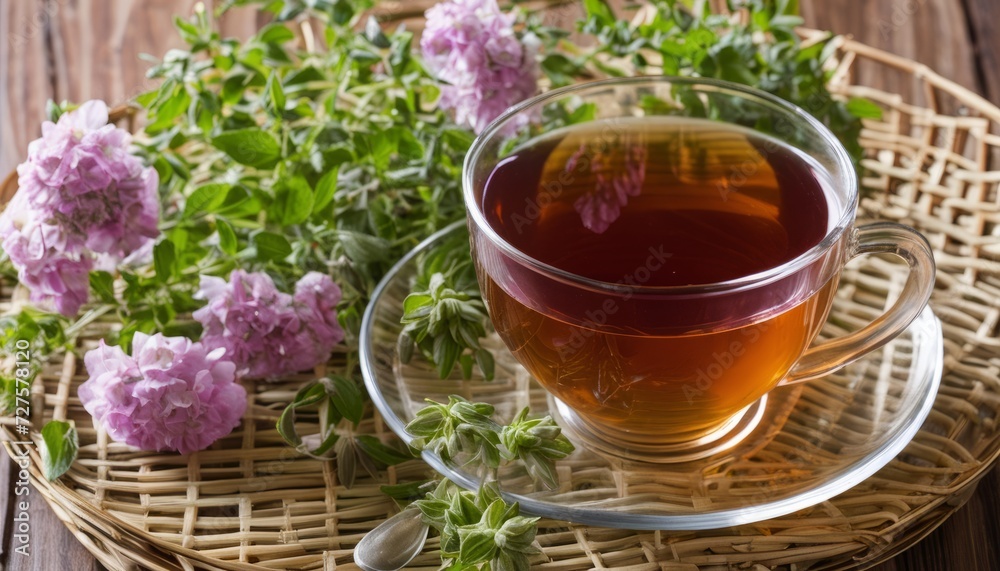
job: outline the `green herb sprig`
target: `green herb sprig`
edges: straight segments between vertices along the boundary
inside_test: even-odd
[[[0,353],[6,366],[0,372],[0,414],[13,416],[21,398],[23,403],[30,395],[31,387],[42,363],[46,357],[58,351],[65,350],[67,343],[66,327],[68,322],[64,317],[25,306],[18,312],[0,317]],[[15,367],[16,362],[24,363]]]
[[[462,490],[447,480],[443,480],[436,488],[414,504],[421,512],[423,521],[438,531],[441,538],[442,568],[453,569],[465,569],[476,568],[497,571],[519,571],[530,567],[529,557],[540,552],[535,543],[538,519],[519,515],[518,503],[508,504],[500,495],[496,483],[486,483],[476,492]]]
[[[177,320],[199,305],[192,297],[201,274],[225,275],[235,267],[269,273],[282,288],[310,270],[331,274],[344,291],[339,316],[351,339],[355,339],[361,311],[377,282],[393,262],[431,233],[464,215],[459,183],[461,164],[472,138],[434,105],[440,89],[412,53],[413,34],[402,28],[383,32],[378,24],[362,15],[371,2],[338,0],[315,2],[265,2],[276,20],[243,42],[218,35],[204,12],[174,22],[189,48],[170,51],[149,73],[163,83],[136,99],[149,113],[143,149],[160,175],[162,189],[173,206],[165,214],[164,234],[154,250],[153,272],[127,272],[121,314],[125,327],[118,341],[125,346],[134,331],[179,331],[196,338],[198,325]],[[234,0],[226,6],[252,3]]]
[[[348,488],[353,487],[360,470],[375,478],[380,468],[398,464],[414,457],[406,451],[401,451],[385,444],[374,436],[357,433],[357,428],[363,417],[365,409],[361,390],[355,381],[344,376],[334,375],[307,384],[298,391],[292,401],[283,411],[277,423],[277,431],[287,443],[301,453],[320,460],[337,458],[337,472],[339,481]],[[318,432],[302,435],[299,431],[299,423],[303,420],[312,420],[311,425],[318,425]]]
[[[531,23],[548,44],[541,68],[553,85],[565,85],[583,76],[606,75],[614,76],[661,74],[674,76],[714,78],[755,87],[798,105],[827,125],[838,137],[858,165],[863,153],[859,140],[863,118],[880,118],[881,111],[877,104],[862,98],[840,99],[831,94],[827,85],[833,71],[827,65],[837,46],[831,33],[820,39],[803,40],[795,30],[803,23],[796,0],[727,0],[725,12],[714,12],[710,2],[689,3],[678,0],[651,0],[651,15],[638,24],[618,18],[605,0],[585,0],[586,17],[578,26],[579,31],[592,38],[591,47],[583,48],[565,41],[563,34],[553,33],[536,19]],[[740,117],[738,113],[726,118],[739,123],[742,118],[753,124],[753,116]]]
[[[486,335],[488,320],[485,305],[481,297],[471,257],[469,241],[466,232],[460,232],[433,248],[419,262],[419,272],[412,291],[404,300],[402,322],[405,326],[399,338],[399,352],[403,363],[410,361],[416,347],[436,367],[441,378],[446,378],[458,364],[465,379],[471,378],[474,361],[486,380],[492,380],[494,373],[494,360],[491,352],[481,346],[480,339]]]
[[[410,443],[414,449],[432,451],[446,462],[470,466],[479,470],[482,483],[477,492],[463,491],[445,478],[430,492],[427,481],[382,488],[393,498],[404,500],[425,495],[412,503],[422,511],[422,519],[440,533],[444,568],[457,569],[475,568],[513,571],[527,568],[530,556],[539,552],[534,543],[538,519],[520,516],[518,503],[508,504],[501,496],[496,482],[499,468],[507,462],[521,461],[533,479],[552,490],[559,484],[554,462],[571,454],[575,448],[551,417],[529,418],[529,409],[525,408],[506,426],[493,421],[495,408],[487,403],[473,403],[452,394],[447,404],[430,401],[405,427],[415,438]]]
[[[453,394],[446,405],[430,400],[406,426],[406,431],[415,437],[411,444],[415,449],[432,451],[445,461],[479,468],[485,479],[495,478],[497,469],[505,462],[522,461],[533,478],[550,489],[557,487],[558,477],[555,471],[555,461],[566,457],[574,451],[574,447],[551,417],[529,418],[529,409],[525,408],[507,425],[499,425],[492,417],[496,409],[488,403],[473,403]]]

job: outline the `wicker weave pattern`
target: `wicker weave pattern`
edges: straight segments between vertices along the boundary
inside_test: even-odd
[[[930,417],[907,451],[862,485],[813,509],[756,525],[706,532],[669,533],[600,529],[544,521],[538,537],[544,551],[537,568],[565,571],[594,568],[683,571],[739,568],[838,569],[875,564],[925,535],[969,498],[975,484],[1000,454],[997,420],[1000,415],[1000,170],[1000,140],[1000,109],[919,65],[847,40],[840,45],[840,64],[832,86],[839,94],[868,96],[887,109],[882,120],[867,123],[863,143],[870,150],[864,186],[871,192],[861,205],[866,216],[909,223],[924,232],[935,246],[940,272],[933,307],[944,324],[946,358],[944,382]],[[248,415],[243,427],[210,450],[188,456],[142,453],[112,442],[94,426],[75,394],[85,375],[81,360],[71,354],[45,367],[32,393],[35,428],[50,419],[75,419],[82,445],[79,460],[62,480],[48,484],[36,470],[32,482],[82,542],[111,570],[216,569],[258,571],[265,569],[354,569],[351,550],[363,534],[396,509],[378,490],[379,484],[427,477],[427,467],[417,460],[390,469],[380,482],[364,476],[349,490],[338,481],[335,465],[298,457],[280,442],[273,423],[302,380],[250,387]],[[876,315],[899,284],[898,265],[876,261],[851,270],[839,295],[846,326],[861,324]],[[851,83],[851,69],[861,60],[913,79],[918,97],[912,101]],[[437,543],[433,538],[413,566],[430,569],[438,567]],[[105,323],[90,328],[77,349],[81,356],[112,325]],[[388,440],[394,438],[377,416],[366,420],[360,429]],[[22,302],[23,291],[7,292],[5,309]],[[10,178],[0,190],[8,198],[16,187]],[[3,434],[13,441],[12,423],[4,420]],[[19,447],[6,443],[9,452],[22,452]],[[835,396],[818,394],[819,404]],[[741,484],[736,473],[726,483]]]

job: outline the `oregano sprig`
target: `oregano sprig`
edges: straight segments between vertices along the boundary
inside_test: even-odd
[[[502,447],[501,454],[507,460],[521,460],[532,478],[541,482],[551,489],[558,485],[558,476],[555,471],[555,460],[566,457],[574,451],[575,447],[562,433],[561,429],[549,415],[537,419],[529,417],[529,408],[525,407],[510,423],[502,428],[500,439]]]
[[[418,276],[413,290],[404,300],[402,322],[404,326],[399,339],[399,352],[403,362],[409,362],[416,347],[436,367],[441,378],[447,377],[457,364],[464,378],[471,378],[474,362],[487,380],[492,380],[494,373],[494,360],[491,352],[481,346],[480,339],[486,335],[488,316],[479,289],[471,256],[468,235],[464,232],[458,232],[432,249],[420,259]]]
[[[548,45],[541,67],[554,85],[566,84],[581,76],[595,73],[614,76],[660,73],[673,76],[714,78],[755,87],[798,105],[827,125],[837,136],[858,164],[864,152],[859,140],[862,118],[879,118],[882,112],[877,105],[863,98],[839,99],[830,92],[827,85],[833,71],[827,64],[835,51],[834,34],[803,40],[795,29],[803,23],[796,0],[727,0],[725,11],[714,11],[710,2],[689,3],[678,0],[651,0],[647,17],[639,22],[618,18],[606,0],[585,0],[586,17],[578,24],[579,31],[593,38],[592,47],[583,48],[563,42],[561,36],[548,34],[539,20],[532,22]],[[755,118],[749,113],[741,117],[738,109],[726,120],[754,124]]]
[[[447,405],[427,399],[428,405],[416,413],[416,417],[407,424],[406,430],[416,438],[410,443],[415,449],[431,451],[439,456],[446,462],[457,462],[479,466],[489,470],[494,470],[499,467],[501,458],[500,445],[502,427],[491,418],[494,412],[494,407],[486,403],[472,403],[461,397],[452,394]]]
[[[411,444],[415,449],[432,451],[445,461],[479,468],[485,479],[495,478],[496,472],[503,462],[522,461],[533,479],[552,489],[558,485],[558,477],[555,471],[555,461],[571,454],[575,448],[551,417],[529,418],[529,408],[525,408],[507,425],[501,425],[492,418],[496,408],[487,403],[473,403],[453,394],[446,405],[430,400],[406,426],[406,430],[415,437]]]
[[[529,567],[529,557],[539,552],[535,542],[538,518],[520,516],[518,503],[507,504],[499,494],[499,490],[494,482],[484,483],[476,493],[460,489],[448,480],[443,480],[436,488],[414,504],[422,512],[422,520],[440,533],[443,568],[456,569],[481,568],[496,571],[520,571]]]
[[[334,375],[308,383],[298,391],[292,401],[283,411],[277,423],[278,432],[286,442],[300,453],[322,460],[336,457],[338,478],[348,488],[352,487],[360,470],[375,478],[380,467],[394,465],[412,458],[410,454],[388,446],[373,436],[355,433],[364,413],[364,403],[360,389],[354,381],[344,376]],[[317,432],[304,435],[300,434],[298,424],[303,417],[314,419],[319,428]]]
[[[201,274],[226,275],[235,268],[267,272],[281,289],[311,270],[329,274],[344,292],[339,315],[351,341],[355,340],[361,309],[390,265],[427,236],[464,215],[459,181],[462,161],[473,138],[434,105],[440,88],[413,53],[413,34],[404,28],[385,30],[363,13],[373,4],[367,0],[343,0],[308,2],[231,0],[224,7],[260,3],[276,20],[243,41],[221,36],[203,9],[174,22],[189,47],[170,51],[150,71],[150,77],[162,80],[159,87],[138,97],[150,120],[140,141],[148,162],[156,167],[168,205],[152,271],[128,272],[122,302],[123,331],[119,343],[126,344],[134,331],[171,331],[197,337],[198,330],[183,330],[177,316],[199,307],[190,301]]]

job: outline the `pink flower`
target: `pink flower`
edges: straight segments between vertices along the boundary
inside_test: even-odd
[[[330,358],[333,347],[343,339],[344,334],[337,321],[335,308],[341,297],[341,291],[328,276],[314,272],[307,274],[297,283],[294,297],[279,291],[270,277],[265,273],[234,270],[228,282],[218,277],[203,276],[197,298],[207,300],[207,305],[192,314],[203,326],[202,342],[209,348],[224,348],[227,356],[237,364],[239,374],[252,378],[274,378],[312,368]]]
[[[36,303],[43,303],[51,300],[57,312],[63,315],[76,315],[83,304],[87,302],[89,291],[89,273],[91,269],[91,264],[89,258],[75,259],[62,255],[55,255],[42,265],[31,278],[25,282],[31,289],[30,300]]]
[[[342,296],[341,290],[327,275],[316,272],[309,272],[296,283],[294,298],[296,311],[302,324],[309,334],[302,337],[303,354],[300,358],[301,363],[290,367],[291,370],[299,371],[313,367],[317,364],[329,360],[332,348],[344,339],[344,333],[337,320],[336,307]]]
[[[33,217],[26,203],[27,197],[18,191],[0,218],[0,236],[3,236],[2,247],[18,270],[18,281],[30,289],[30,298],[33,302],[42,304],[51,302],[59,313],[66,315],[75,315],[87,300],[89,289],[89,272],[92,268],[92,258],[80,254],[67,246],[66,236],[58,227],[46,224]]]
[[[101,101],[88,101],[75,110],[62,115],[57,123],[45,122],[42,128],[43,136],[29,144],[28,159],[18,167],[19,193],[26,193],[29,205],[44,222],[62,227],[73,246],[81,244],[93,252],[111,254],[122,259],[158,235],[159,204],[157,195],[158,177],[154,169],[142,166],[139,158],[129,153],[131,137],[127,131],[108,124],[108,107]]]
[[[514,17],[502,14],[495,0],[454,0],[434,5],[426,12],[427,24],[421,40],[422,51],[429,70],[443,83],[440,102],[442,108],[454,110],[456,123],[469,125],[477,133],[482,132],[489,123],[509,107],[535,94],[537,90],[537,63],[538,41],[531,33],[519,40],[512,26]]]
[[[61,116],[57,123],[47,122],[42,125],[42,137],[30,143],[27,160],[17,167],[19,191],[0,217],[0,237],[5,251],[18,271],[20,282],[31,289],[31,300],[40,303],[52,303],[61,314],[74,315],[88,298],[88,272],[94,267],[95,253],[101,258],[101,267],[109,267],[150,245],[158,232],[159,205],[157,196],[158,178],[155,169],[143,167],[139,159],[129,153],[130,134],[109,124],[107,106],[101,101],[91,101]]]
[[[79,396],[85,408],[113,439],[146,450],[175,450],[185,455],[205,448],[237,427],[246,409],[246,390],[235,382],[235,364],[223,358],[223,349],[209,351],[201,344],[182,337],[165,337],[161,334],[150,336],[137,332],[133,340],[133,356],[126,355],[119,347],[106,345],[102,340],[99,347],[87,352],[84,360],[90,378],[79,388]]]

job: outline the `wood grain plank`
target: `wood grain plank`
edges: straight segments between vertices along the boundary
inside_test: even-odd
[[[964,0],[968,24],[973,41],[976,57],[979,79],[982,89],[982,94],[995,103],[1000,101],[1000,19],[1000,11],[995,0]]]
[[[949,79],[974,90],[980,90],[975,69],[972,41],[967,28],[962,0],[841,0],[835,3],[824,0],[801,0],[801,12],[808,26],[850,36],[865,44],[907,57],[928,66]],[[855,82],[901,94],[909,100],[919,104],[924,103],[922,92],[912,78],[902,74],[887,73],[884,67],[861,61],[856,68]]]
[[[6,498],[4,509],[5,519],[5,527],[11,525],[14,514],[12,507],[12,500],[23,501],[29,504],[28,514],[30,530],[27,534],[30,539],[28,555],[14,553],[12,549],[12,537],[9,531],[4,532],[4,552],[2,556],[5,565],[1,567],[7,571],[93,571],[97,568],[95,559],[69,531],[53,512],[44,499],[32,487],[27,495],[14,496],[14,485],[17,479],[18,466],[3,451],[2,471],[5,475],[0,480],[7,482],[7,487],[3,488]]]
[[[168,49],[184,46],[172,25],[173,14],[189,14],[196,0],[54,0],[61,3],[53,19],[52,58],[57,97],[73,101],[81,101],[94,98],[102,99],[112,106],[126,101],[157,85],[144,76],[151,63],[138,58],[144,53],[160,58]]]
[[[1000,519],[997,515],[997,508],[1000,504],[1000,468],[994,468],[979,484],[969,502],[937,529],[906,551],[884,564],[875,567],[870,571],[933,571],[946,570],[979,571],[994,571],[1000,568]]]
[[[169,49],[186,47],[172,24],[175,16],[187,19],[193,14],[198,0],[57,0],[63,2],[54,20],[55,32],[52,37],[52,56],[57,96],[72,101],[99,98],[114,106],[156,86],[158,82],[145,77],[151,63],[139,57],[141,53],[160,59]],[[229,11],[218,23],[222,35],[245,38],[261,27],[268,18],[252,6]],[[209,14],[213,14],[213,2],[203,2]]]
[[[0,38],[0,172],[5,174],[14,168],[26,149],[28,142],[40,135],[40,125],[44,117],[45,102],[54,95],[48,78],[50,67],[47,61],[45,43],[47,30],[51,20],[51,10],[45,0],[0,0],[0,30],[3,34]]]
[[[848,35],[866,44],[914,59],[962,85],[986,93],[978,78],[972,36],[967,28],[964,8],[960,0],[841,0],[835,3],[824,0],[801,0],[801,10],[808,26]],[[875,567],[872,571],[933,571],[949,569],[976,571],[992,571],[1000,568],[1000,519],[997,514],[999,503],[1000,469],[994,469],[981,483],[969,503],[922,541],[891,560]],[[885,73],[876,66],[861,65],[857,71],[856,82],[900,93],[919,102],[923,97],[912,92],[914,85],[900,76]],[[987,19],[993,27],[999,14],[993,0],[967,0],[982,5],[976,19]],[[992,35],[992,53],[998,53],[997,37]],[[993,64],[997,79],[1000,80],[1000,70]],[[977,55],[982,56],[985,49],[980,47]]]
[[[231,9],[221,16],[218,21],[217,28],[223,37],[233,37],[245,39],[252,35],[271,20],[269,15],[257,9],[254,5]],[[208,3],[209,11],[212,3]]]

